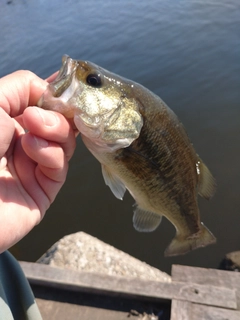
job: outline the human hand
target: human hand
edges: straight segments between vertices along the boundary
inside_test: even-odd
[[[35,107],[27,107],[30,106],[35,106],[41,95],[44,91],[48,83],[29,71],[18,71],[0,79],[0,253],[8,248],[17,242],[27,234],[33,227],[41,221],[46,211],[55,198],[66,178],[68,167],[68,162],[73,154],[76,145],[74,132],[66,119],[60,114],[52,111],[48,111]]]

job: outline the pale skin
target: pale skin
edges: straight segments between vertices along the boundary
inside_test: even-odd
[[[46,211],[54,200],[57,194],[65,181],[68,169],[68,162],[72,156],[76,145],[75,134],[69,123],[61,114],[51,111],[47,111],[36,107],[37,102],[49,83],[29,71],[17,71],[0,79],[0,253],[11,247],[21,239],[43,219]]]

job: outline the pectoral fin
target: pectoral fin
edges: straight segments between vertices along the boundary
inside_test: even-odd
[[[135,229],[140,232],[149,232],[153,231],[158,227],[161,222],[162,218],[162,216],[158,214],[144,210],[136,206],[136,208],[134,211],[133,220],[133,224]]]
[[[116,197],[117,198],[121,200],[123,199],[124,194],[126,190],[126,188],[122,181],[113,173],[111,172],[109,168],[104,165],[102,165],[102,172],[105,183],[109,186],[111,190]]]
[[[199,195],[209,200],[214,194],[216,189],[216,183],[214,178],[211,173],[207,167],[202,161],[200,158],[196,165],[197,169],[198,177],[198,191]]]

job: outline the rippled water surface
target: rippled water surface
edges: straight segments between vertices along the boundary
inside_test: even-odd
[[[199,200],[202,219],[218,239],[217,244],[191,253],[185,256],[165,259],[162,253],[174,235],[174,227],[165,219],[155,232],[148,234],[142,234],[135,231],[132,225],[132,199],[128,194],[122,202],[116,199],[104,184],[99,164],[86,149],[79,138],[77,150],[71,162],[68,180],[40,225],[36,228],[12,250],[19,259],[34,261],[56,241],[64,235],[82,230],[91,234],[169,273],[172,263],[184,264],[207,267],[218,267],[220,261],[227,252],[240,249],[240,150],[240,21],[240,1],[208,0],[204,1],[190,0],[164,0],[82,1],[12,0],[12,2],[2,1],[0,5],[0,77],[18,69],[29,69],[42,77],[46,77],[58,69],[61,63],[61,56],[66,53],[73,58],[89,60],[125,77],[141,83],[160,96],[175,112],[184,124],[197,151],[215,176],[218,184],[218,192],[211,201]]]

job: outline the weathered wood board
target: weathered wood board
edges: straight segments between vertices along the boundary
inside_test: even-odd
[[[136,316],[131,316],[129,312],[132,309],[126,310],[115,310],[113,305],[113,309],[104,308],[100,307],[95,307],[87,305],[79,304],[75,304],[51,300],[41,299],[37,298],[36,300],[39,308],[41,312],[42,318],[48,320],[65,320],[69,319],[80,320],[92,320],[90,319],[99,320],[137,320],[140,318]],[[167,316],[162,318],[162,320],[169,320],[169,311]],[[147,312],[152,312],[149,308]]]
[[[171,314],[171,320],[240,320],[240,311],[238,310],[232,310],[209,306],[198,304],[193,303],[186,301],[174,300],[172,301]]]
[[[71,318],[85,320],[92,318],[96,319],[113,320],[121,320],[126,319],[129,311],[135,307],[139,311],[151,313],[154,308],[154,315],[163,312],[159,320],[240,320],[240,273],[175,265],[172,268],[172,282],[166,283],[155,281],[142,280],[138,278],[131,278],[110,276],[102,274],[80,272],[52,267],[46,265],[24,262],[20,263],[29,281],[33,288],[48,288],[48,290],[37,296],[38,302],[43,311],[47,315],[51,314],[48,320],[65,319],[61,315],[66,314],[71,315]],[[62,292],[63,297],[54,298],[48,296],[50,289],[58,292]],[[130,316],[130,318],[137,319],[152,319],[150,318],[145,318]],[[67,300],[67,294],[72,294],[73,298]],[[91,296],[87,302],[84,300],[89,293]],[[96,297],[101,297],[99,301],[96,304]],[[171,303],[171,317],[170,314],[170,301]],[[110,302],[106,304],[108,297]],[[126,301],[130,301],[129,305]],[[105,300],[100,300],[104,297]]]
[[[207,284],[219,287],[220,288],[228,288],[236,291],[237,307],[240,311],[240,273],[238,272],[226,271],[213,269],[209,269],[194,267],[176,265],[172,265],[172,280],[181,282],[201,284],[202,285]]]
[[[50,320],[48,319],[54,320],[65,319],[84,320],[88,320],[92,319],[97,320],[127,320],[127,312],[115,311],[101,308],[97,308],[86,306],[67,303],[56,301],[51,301],[43,299],[37,299],[37,303],[43,319]]]
[[[225,288],[229,288],[235,292],[236,307],[232,310],[222,305],[217,308],[200,302],[198,304],[188,301],[182,301],[178,299],[173,299],[171,309],[171,320],[240,320],[240,299],[239,301],[240,294],[240,274],[232,272],[212,269],[197,268],[185,266],[173,265],[172,270],[172,280],[191,284],[198,284],[203,285],[206,283],[211,286],[218,287],[219,292],[226,301],[230,302],[230,298],[228,295],[224,296]],[[211,292],[208,292],[209,296],[207,297],[208,301],[212,301]]]
[[[87,320],[91,319],[108,320],[139,320],[137,319],[146,320],[157,320],[159,314],[162,320],[170,320],[170,303],[164,304],[154,300],[143,300],[135,298],[128,298],[112,296],[111,294],[107,295],[74,291],[70,291],[61,289],[35,285],[31,285],[40,311],[44,320],[57,320],[76,319]],[[157,318],[141,318],[142,314],[155,315]],[[129,311],[134,310],[133,313]]]
[[[154,281],[150,281],[133,278],[126,278],[116,277],[100,274],[80,272],[51,267],[45,265],[22,262],[21,265],[30,282],[36,284],[46,284],[50,286],[72,290],[90,292],[95,292],[103,294],[109,293],[121,296],[132,296],[140,298],[145,298],[170,300],[174,299],[199,303],[232,309],[236,309],[236,294],[235,290],[227,288],[220,288],[216,286],[182,282],[175,282],[165,283]]]

